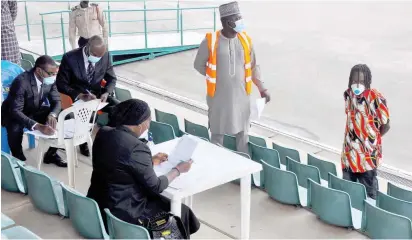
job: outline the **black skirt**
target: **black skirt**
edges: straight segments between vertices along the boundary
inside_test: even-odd
[[[170,212],[171,208],[171,205],[170,200],[160,195],[156,196],[153,196],[149,198],[145,208],[144,216],[149,217],[157,215],[158,213],[165,212]],[[196,233],[199,229],[200,227],[200,223],[195,215],[191,209],[187,206],[183,204],[182,203],[181,212],[181,219],[183,223],[187,232],[187,233],[192,234]]]

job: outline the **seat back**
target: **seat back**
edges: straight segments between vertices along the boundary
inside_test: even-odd
[[[168,124],[163,123],[154,121],[151,121],[149,129],[149,132],[152,134],[153,140],[154,143],[157,144],[171,140],[175,138],[175,133],[172,126]]]
[[[310,154],[307,154],[308,164],[309,165],[317,167],[319,169],[320,173],[322,179],[328,181],[329,175],[328,177],[328,173],[332,173],[333,175],[337,176],[336,165],[333,163],[328,161],[322,160]]]
[[[132,99],[132,96],[129,90],[116,87],[115,88],[115,93],[116,99],[117,99],[122,102],[127,100]]]
[[[307,165],[296,161],[289,157],[285,157],[287,158],[287,170],[293,172],[297,175],[299,185],[305,188],[309,187],[308,186],[308,182],[307,179],[311,179],[317,183],[320,184],[320,176],[319,169],[313,166]]]
[[[251,157],[251,159],[259,163],[263,160],[270,165],[275,167],[280,168],[280,164],[279,155],[277,151],[273,149],[267,149],[269,148],[259,146],[251,142],[249,142],[249,146]],[[265,186],[264,173],[263,169],[260,173],[260,187],[264,188]]]
[[[21,181],[21,177],[18,171],[18,168],[16,171],[14,164],[12,163],[11,156],[3,152],[1,154],[1,185],[2,189],[13,192],[20,192],[24,193],[25,191]]]
[[[28,193],[31,203],[40,210],[50,214],[59,214],[59,208],[53,188],[52,181],[46,174],[36,169],[23,166],[21,166],[22,171],[23,170],[26,181]]]
[[[28,71],[32,69],[33,67],[33,63],[27,60],[23,59],[20,60],[21,64],[21,67],[26,71]]]
[[[236,137],[234,136],[228,135],[224,135],[223,146],[224,147],[228,149],[233,151],[237,151]]]
[[[265,177],[265,188],[268,193],[270,197],[282,203],[296,205],[300,205],[300,201],[298,189],[298,183],[297,176],[293,172],[287,171],[282,170],[273,166],[262,160],[262,164]]]
[[[160,111],[156,109],[155,108],[155,113],[156,121],[159,122],[168,124],[172,126],[174,130],[175,134],[175,136],[180,137],[184,134],[183,133],[180,129],[177,117],[173,114]]]
[[[365,208],[363,212],[362,221],[362,229],[366,234],[368,236],[373,239],[412,239],[412,224],[411,220],[406,217],[386,211],[375,206],[366,201],[365,202]]]
[[[90,128],[91,124],[94,125],[96,118],[97,113],[93,115],[93,112],[97,112],[98,107],[100,103],[100,99],[90,101],[81,103],[82,104],[76,104],[64,110],[59,114],[57,127],[58,131],[58,141],[59,145],[64,144],[64,138],[73,138],[73,143],[75,146],[79,145],[88,141],[90,137],[90,133],[93,129]],[[69,113],[74,113],[74,123],[73,120],[64,121],[66,117]],[[65,134],[71,132],[68,136]],[[71,124],[67,124],[71,121]],[[64,128],[70,128],[68,130]]]
[[[26,60],[32,63],[33,64],[35,63],[35,59],[33,55],[26,53],[21,53],[21,56],[23,60]]]
[[[10,218],[6,215],[2,213],[1,214],[1,227],[2,229],[8,227],[9,227],[15,224],[15,222]]]
[[[263,138],[250,135],[249,136],[249,142],[259,146],[267,148],[265,147],[267,147],[266,140]]]
[[[381,192],[378,191],[377,196],[376,206],[380,208],[389,212],[404,216],[412,220],[412,202],[410,202],[398,199]]]
[[[204,126],[193,123],[185,119],[184,118],[185,131],[186,133],[202,138],[206,139],[210,142],[210,138],[208,129]]]
[[[109,233],[111,239],[147,239],[147,240],[151,239],[149,234],[148,231],[144,228],[140,226],[132,224],[126,222],[121,220],[112,214],[108,208],[104,209],[104,210],[106,214]]]
[[[289,157],[295,160],[296,161],[300,162],[300,156],[298,151],[297,150],[288,148],[272,143],[273,147],[273,149],[277,150],[279,154],[281,164],[286,165],[286,157]]]
[[[387,194],[391,196],[405,201],[412,202],[412,191],[399,187],[395,185],[390,182],[388,182],[387,189]]]
[[[60,93],[61,102],[62,110],[66,109],[71,107],[73,103],[73,101],[70,96],[66,95],[62,93]]]
[[[68,213],[73,226],[78,232],[82,236],[86,238],[95,239],[106,239],[108,238],[101,215],[99,208],[96,202],[92,199],[86,197],[82,195],[76,191],[62,184],[63,194],[68,209]]]
[[[350,200],[350,196],[345,192],[325,187],[317,183],[311,179],[308,179],[308,190],[307,195],[308,207],[322,220],[330,224],[343,227],[351,227],[353,226],[351,210],[352,209]]]
[[[328,182],[329,188],[330,188],[343,191],[348,193],[351,199],[351,203],[353,207],[361,211],[365,210],[364,209],[364,202],[367,198],[365,186],[361,184],[356,182],[352,182],[344,179],[339,178],[333,174],[329,173],[329,177]]]

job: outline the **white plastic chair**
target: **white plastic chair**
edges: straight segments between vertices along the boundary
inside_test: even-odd
[[[75,188],[75,166],[78,166],[78,161],[76,147],[84,143],[87,143],[89,148],[92,149],[92,140],[91,133],[93,129],[96,118],[98,107],[100,103],[100,99],[98,99],[79,104],[73,105],[73,106],[64,110],[59,114],[57,126],[57,138],[39,138],[38,155],[37,159],[39,163],[37,167],[40,171],[44,153],[49,147],[61,148],[65,148],[66,152],[68,169],[69,185],[70,187]],[[65,121],[66,116],[72,113],[74,114],[74,119],[67,120]],[[92,123],[90,122],[93,112],[95,112]],[[90,159],[92,157],[90,153]]]

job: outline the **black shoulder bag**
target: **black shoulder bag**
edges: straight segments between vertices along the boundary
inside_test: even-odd
[[[152,239],[190,239],[190,237],[187,233],[180,218],[170,213],[163,212],[151,217],[143,220],[139,220],[142,225],[147,229]]]

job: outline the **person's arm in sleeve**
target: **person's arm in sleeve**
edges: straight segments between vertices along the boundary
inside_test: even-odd
[[[261,79],[261,75],[260,66],[257,64],[255,51],[253,46],[252,45],[250,55],[251,53],[251,62],[252,76],[252,80],[258,89],[260,93],[262,98],[266,98],[266,102],[269,102],[270,100],[270,94],[268,93],[268,89],[264,86],[264,82]]]
[[[389,131],[390,127],[390,120],[389,109],[388,109],[386,100],[379,92],[378,95],[374,103],[381,126],[379,130],[380,130],[381,135],[383,136]]]
[[[107,93],[111,94],[114,90],[116,85],[117,79],[116,74],[115,74],[109,53],[106,53],[107,61],[107,68],[104,78],[106,80],[106,84],[105,89]]]
[[[131,154],[130,158],[132,175],[139,185],[142,185],[146,189],[153,193],[160,193],[168,187],[169,183],[167,176],[162,176],[158,177],[155,173],[153,168],[152,157],[149,149],[144,149],[143,146],[138,144],[134,148]]]
[[[36,123],[37,122],[27,116],[23,113],[25,98],[24,100],[25,94],[25,90],[22,86],[22,81],[26,81],[24,80],[26,79],[20,78],[14,80],[11,86],[8,98],[10,98],[10,103],[11,115],[13,119],[15,119],[29,129],[33,129],[33,128]]]
[[[72,10],[72,12],[70,12],[69,21],[69,39],[72,49],[75,49],[77,47],[76,40],[76,26],[75,22],[76,20],[76,16],[75,11]]]
[[[206,74],[206,65],[208,61],[209,57],[209,53],[207,37],[201,43],[198,50],[194,63],[194,67],[201,75],[205,76]]]
[[[61,101],[60,94],[57,89],[56,84],[51,85],[51,89],[48,95],[48,99],[50,103],[51,114],[56,116],[57,117],[61,110]]]
[[[18,10],[17,1],[9,1],[9,7],[11,15],[13,21],[15,21],[17,16]]]
[[[78,97],[81,92],[78,91],[74,89],[70,86],[71,79],[73,74],[68,62],[67,56],[66,53],[63,57],[59,67],[59,70],[56,79],[56,85],[59,92],[69,96],[71,97],[73,101]]]
[[[108,24],[107,24],[103,10],[98,6],[96,6],[98,17],[99,24],[101,25],[102,29],[103,38],[105,42],[106,45],[108,45]]]

